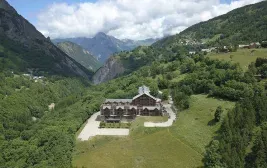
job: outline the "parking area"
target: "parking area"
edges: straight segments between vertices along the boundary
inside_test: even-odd
[[[98,115],[100,115],[100,112],[96,112],[98,113],[93,114],[88,120],[85,126],[79,135],[78,138],[79,139],[82,141],[84,141],[88,140],[93,137],[97,135],[117,136],[125,136],[129,135],[129,129],[100,129],[99,127],[100,121],[96,121]]]

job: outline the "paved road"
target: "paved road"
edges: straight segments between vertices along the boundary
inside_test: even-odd
[[[91,138],[97,135],[103,135],[120,136],[125,136],[129,135],[129,129],[99,129],[99,127],[100,121],[96,121],[97,116],[100,115],[100,112],[96,112],[98,113],[93,114],[88,120],[86,125],[77,138],[83,141],[89,140]]]

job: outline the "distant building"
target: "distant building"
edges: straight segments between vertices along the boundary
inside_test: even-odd
[[[204,49],[200,50],[203,52],[207,52],[208,53],[212,51],[211,49]]]
[[[194,51],[189,51],[190,56],[191,55],[196,54],[196,52]]]
[[[253,42],[255,43],[250,43],[249,48],[257,48],[261,47],[261,44],[258,42]]]
[[[239,48],[250,48],[250,45],[245,45],[241,44],[240,43]]]
[[[144,86],[140,87],[138,91],[140,93],[131,99],[106,99],[104,103],[101,106],[101,117],[107,122],[119,122],[123,118],[129,119],[133,119],[137,116],[159,116],[163,115],[163,107],[161,103],[161,100],[156,98],[151,95],[150,96],[150,91],[148,87]]]
[[[31,74],[23,74],[23,76],[30,77],[31,77]]]

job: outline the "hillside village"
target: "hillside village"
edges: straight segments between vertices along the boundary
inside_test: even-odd
[[[207,53],[214,52],[218,53],[222,52],[226,53],[229,52],[233,52],[237,50],[237,48],[240,49],[252,49],[263,48],[267,48],[267,44],[266,46],[267,41],[263,41],[259,42],[253,42],[249,44],[240,44],[237,46],[227,46],[217,47],[213,47],[201,49],[201,52]],[[189,51],[190,56],[191,54],[195,54],[198,52],[196,51]],[[186,45],[188,45],[187,43]]]

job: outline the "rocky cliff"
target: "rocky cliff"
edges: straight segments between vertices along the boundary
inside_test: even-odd
[[[112,79],[121,74],[125,71],[125,69],[122,64],[120,60],[119,59],[114,57],[110,57],[102,67],[94,74],[93,79],[93,83],[95,84],[99,84],[103,82],[105,82]]]
[[[45,38],[36,28],[20,15],[16,11],[13,7],[12,7],[4,0],[0,0],[0,45],[4,47],[5,49],[16,53],[25,64],[25,68],[35,69],[36,71],[40,71],[51,74],[67,75],[67,76],[71,75],[80,76],[87,78],[91,76],[93,73],[87,70],[74,60],[55,46],[50,40],[49,38]]]
[[[80,46],[74,43],[70,42],[60,42],[62,43],[57,43],[57,47],[59,48],[69,56],[86,68],[89,70],[95,71],[99,69],[101,67],[101,63],[99,62],[95,56],[94,56],[88,51],[84,49]]]

